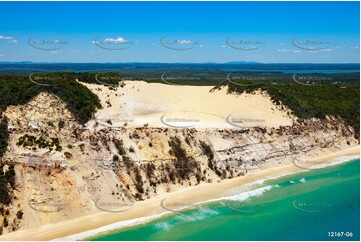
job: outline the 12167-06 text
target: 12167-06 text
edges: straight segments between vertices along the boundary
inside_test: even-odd
[[[328,236],[331,237],[353,237],[353,233],[351,232],[328,232]]]

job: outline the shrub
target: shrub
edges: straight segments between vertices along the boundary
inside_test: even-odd
[[[0,116],[0,159],[6,151],[7,147],[8,137],[9,139],[8,126],[8,122],[7,118],[1,118]]]
[[[62,120],[61,119],[58,123],[58,129],[60,130],[65,127],[65,122]]]
[[[113,138],[113,142],[115,146],[118,151],[119,155],[124,156],[122,155],[126,155],[126,151],[123,145],[123,141],[115,138]]]
[[[18,219],[22,219],[23,215],[23,214],[22,210],[19,210],[16,214],[16,215]]]
[[[4,165],[2,163],[0,166],[0,203],[3,204],[7,205],[10,204],[12,198],[10,194],[11,192],[9,188],[9,186],[14,189],[15,187],[15,170],[13,165],[10,165],[7,171],[5,173],[3,170]]]

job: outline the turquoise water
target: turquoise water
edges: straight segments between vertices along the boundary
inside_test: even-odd
[[[96,238],[93,240],[360,240],[360,172],[359,168],[360,160],[355,160],[339,165],[305,172],[273,180],[266,181],[262,184],[254,185],[255,192],[243,193],[237,196],[228,197],[227,199],[201,205],[193,209],[176,213],[141,225],[131,227]]]

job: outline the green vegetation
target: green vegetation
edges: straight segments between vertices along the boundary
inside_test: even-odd
[[[8,227],[9,222],[8,221],[7,217],[4,217],[3,224],[3,225],[5,228]]]
[[[127,154],[125,149],[124,146],[123,141],[115,138],[113,138],[113,142],[115,146],[118,151],[119,155],[124,156]]]
[[[5,164],[0,164],[0,203],[6,205],[10,204],[12,198],[10,192],[11,192],[9,186],[13,189],[15,188],[15,172],[14,167],[13,165],[9,165],[7,170],[6,171],[5,173],[4,168]]]
[[[203,153],[207,156],[208,160],[212,161],[214,159],[214,155],[212,150],[210,146],[210,145],[203,141],[200,141],[200,145]]]
[[[0,116],[0,157],[2,157],[5,152],[7,148],[7,144],[9,135],[8,130],[8,122],[6,118],[2,118],[2,120]]]
[[[22,210],[19,210],[16,214],[16,215],[18,219],[22,219],[23,215],[24,214]]]
[[[1,75],[0,78],[0,158],[6,150],[8,137],[6,118],[2,117],[2,112],[10,105],[21,105],[25,104],[40,93],[45,92],[51,93],[57,96],[66,103],[68,109],[72,112],[79,123],[83,124],[91,119],[96,109],[101,107],[99,98],[86,87],[76,81],[78,74],[74,73],[46,73],[38,74],[31,79],[35,79],[37,83],[46,84],[49,86],[39,85],[30,81],[28,75]],[[58,126],[59,130],[64,127],[64,121],[59,121]]]
[[[47,74],[37,74],[37,78],[44,77],[36,83],[52,85],[53,86],[47,86],[39,85],[30,81],[28,76],[14,75],[4,75],[0,76],[0,113],[5,110],[8,105],[23,105],[42,92],[46,92],[51,93],[57,96],[66,103],[67,107],[75,116],[78,122],[83,124],[90,120],[96,109],[101,107],[100,101],[96,95],[83,85],[77,82],[76,83],[77,73],[51,73]]]
[[[316,117],[324,120],[327,115],[331,115],[343,118],[348,125],[352,126],[355,130],[355,138],[359,139],[360,119],[360,87],[357,85],[350,85],[344,86],[333,84],[327,84],[311,86],[301,85],[296,83],[270,84],[262,84],[251,86],[242,86],[229,83],[228,86],[228,91],[231,93],[235,93],[252,92],[258,89],[264,90],[270,95],[273,102],[278,105],[283,104],[289,108],[301,120]]]
[[[92,73],[89,72],[85,73],[76,73],[78,80],[82,82],[93,84],[104,85],[109,87],[109,89],[113,89],[114,90],[119,84],[122,88],[123,84],[120,82],[122,81],[122,77],[116,72],[93,73]]]
[[[214,170],[214,155],[212,149],[210,145],[203,141],[200,141],[200,146],[203,153],[204,154],[207,156],[208,160],[208,167],[213,170]]]
[[[135,178],[135,186],[137,190],[140,194],[143,194],[144,193],[143,182],[142,177],[140,173],[140,169],[137,167],[134,168]]]
[[[67,159],[71,159],[73,157],[71,153],[67,152],[64,152],[64,154]]]
[[[168,142],[170,149],[169,153],[174,156],[176,158],[174,162],[175,171],[170,171],[170,177],[173,182],[175,181],[175,177],[182,179],[180,180],[184,180],[190,176],[194,171],[195,170],[200,169],[200,165],[195,161],[193,157],[188,156],[185,149],[183,147],[182,149],[182,144],[179,138],[177,137],[172,137],[170,141],[168,141]]]
[[[22,146],[26,148],[31,148],[34,150],[36,150],[36,148],[43,149],[48,148],[51,152],[53,149],[54,146],[56,151],[61,151],[62,149],[58,138],[50,138],[50,141],[47,140],[43,137],[36,138],[36,137],[31,135],[25,134],[19,138],[19,140],[17,143],[18,146]]]
[[[61,119],[58,123],[58,127],[59,131],[63,128],[65,127],[65,122],[62,120]]]

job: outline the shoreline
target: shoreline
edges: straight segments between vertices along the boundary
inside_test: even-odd
[[[288,164],[271,168],[259,170],[258,172],[249,173],[244,176],[222,181],[219,183],[204,183],[197,186],[184,188],[178,190],[170,193],[165,193],[144,201],[136,202],[133,208],[129,211],[125,211],[120,213],[100,212],[80,217],[75,219],[63,221],[58,223],[45,225],[35,229],[23,230],[1,236],[0,240],[78,240],[94,238],[104,233],[106,233],[153,220],[173,213],[163,209],[160,205],[161,201],[165,199],[169,201],[178,202],[180,201],[194,204],[211,202],[217,200],[230,196],[226,191],[242,186],[286,176],[292,174],[306,172],[312,170],[336,165],[356,159],[360,157],[360,146],[358,145],[317,157],[312,158],[313,164],[306,166],[312,169],[301,169],[293,164]]]

